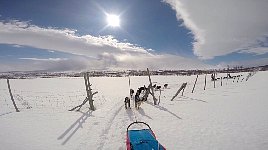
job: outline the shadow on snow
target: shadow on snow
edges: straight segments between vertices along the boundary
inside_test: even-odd
[[[85,122],[89,116],[91,116],[92,111],[90,110],[88,110],[88,111],[84,113],[85,112],[77,111],[81,113],[82,113],[81,117],[80,117],[71,125],[70,126],[70,127],[61,134],[57,139],[60,140],[66,137],[67,135],[68,134],[69,134],[67,138],[62,142],[62,145],[65,145],[72,137],[78,130],[80,127],[81,129],[84,122],[85,124]]]
[[[182,100],[176,100],[179,101],[198,101],[206,103],[208,103],[208,102],[203,100],[189,97],[185,96],[182,96],[178,97],[184,99]]]
[[[163,106],[155,105],[151,102],[146,101],[148,102],[147,103],[159,109],[167,112],[179,119],[183,119],[182,118],[178,116],[164,107]]]

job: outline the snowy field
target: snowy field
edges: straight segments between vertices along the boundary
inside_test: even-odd
[[[98,91],[98,94],[94,95],[94,104],[98,110],[89,112],[88,104],[82,107],[81,111],[77,112],[70,112],[69,109],[81,103],[86,97],[84,82],[83,78],[22,79],[10,80],[11,88],[16,102],[21,112],[16,112],[13,106],[8,92],[6,80],[0,80],[0,149],[7,150],[106,150],[122,150],[126,149],[126,130],[128,125],[135,120],[147,122],[150,125],[160,143],[170,150],[188,149],[195,150],[250,150],[254,149],[263,150],[268,150],[268,72],[258,72],[246,81],[244,80],[249,73],[241,73],[244,75],[238,79],[223,80],[222,85],[220,81],[216,81],[216,88],[213,87],[213,83],[208,75],[206,91],[204,88],[204,75],[199,75],[194,93],[191,93],[196,76],[152,76],[153,84],[161,85],[168,84],[168,88],[162,89],[161,96],[159,91],[155,91],[156,97],[161,99],[160,105],[153,105],[153,101],[151,96],[149,96],[148,102],[144,102],[139,110],[133,109],[127,111],[124,107],[124,98],[129,95],[129,85],[127,77],[93,77],[89,79],[92,84],[93,91]],[[138,87],[149,84],[148,77],[130,77],[131,81],[130,87],[136,91]],[[184,81],[188,83],[183,96],[180,94],[172,101],[170,101]],[[218,77],[225,76],[227,74],[218,74]]]

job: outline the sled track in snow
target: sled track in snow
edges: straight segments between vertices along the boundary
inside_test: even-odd
[[[113,111],[112,116],[109,116],[110,119],[108,121],[105,126],[107,127],[103,130],[101,137],[100,135],[100,139],[102,139],[102,142],[100,143],[98,148],[96,149],[101,150],[102,150],[104,145],[105,145],[107,138],[108,134],[109,134],[114,121],[117,116],[124,106],[122,105],[120,105],[122,106],[119,105],[123,103],[121,101],[117,103],[113,106],[115,106],[114,108],[118,108],[114,110],[116,111]],[[115,107],[118,106],[119,106],[121,107]]]
[[[103,131],[100,137],[101,141],[98,148],[97,147],[98,150],[107,149],[125,149],[125,143],[126,129],[129,123],[133,122],[135,118],[134,115],[136,110],[134,108],[125,110],[124,105],[121,105],[120,107],[121,102],[115,104],[113,108],[117,108],[111,111],[113,112],[112,114],[107,122],[105,126],[106,127]],[[116,147],[113,146],[117,145],[116,146]]]
[[[121,100],[109,107],[111,109],[106,112],[106,114],[107,115],[100,117],[105,119],[100,122],[102,122],[99,127],[92,130],[99,130],[99,136],[95,137],[97,142],[96,145],[99,145],[95,148],[98,150],[109,149],[117,149],[124,150],[125,148],[125,143],[126,129],[128,125],[129,124],[137,119],[140,120],[141,117],[135,108],[125,110],[124,105],[123,105]],[[80,144],[77,148],[78,149],[84,149],[88,146],[89,146],[86,141],[87,140],[91,138],[89,133],[84,136],[83,137]],[[93,124],[97,122],[97,123],[101,121],[100,120],[92,122],[92,127],[94,126]],[[137,115],[136,117],[134,116]]]

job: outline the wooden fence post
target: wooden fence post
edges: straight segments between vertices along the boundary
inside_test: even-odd
[[[216,77],[215,76],[215,72],[214,74],[214,80],[213,78],[214,84],[214,89],[216,87],[215,84]]]
[[[205,79],[204,90],[206,89],[206,78],[207,74],[205,74]]]
[[[96,92],[92,93],[91,85],[89,81],[89,73],[85,73],[84,76],[85,84],[86,88],[87,96],[83,102],[81,102],[83,103],[79,105],[69,110],[69,111],[73,111],[73,110],[77,109],[78,112],[84,104],[86,104],[87,101],[89,101],[90,109],[94,111],[95,109],[95,108],[93,104],[93,96],[99,92]]]
[[[95,110],[93,103],[93,98],[92,100],[93,97],[92,90],[90,86],[91,86],[90,82],[89,81],[89,74],[87,71],[84,75],[86,89],[88,101],[89,101],[90,108],[91,110]]]
[[[160,100],[161,94],[161,89],[159,89],[160,93],[158,102],[158,106],[160,104]]]
[[[187,83],[186,81],[186,84],[184,88],[183,87],[182,96],[183,96]]]
[[[221,78],[221,87],[222,85],[222,76]]]
[[[7,83],[10,96],[14,106],[16,110],[16,112],[20,112],[18,108],[19,107],[17,107],[12,94],[10,86],[9,79],[7,79]]]
[[[157,100],[154,95],[154,91],[151,80],[150,75],[149,69],[147,67],[147,73],[149,77],[149,81],[150,83],[149,88],[151,89],[151,93],[149,93],[153,96],[154,104],[155,105],[157,105]]]
[[[192,90],[192,94],[194,92],[195,86],[198,78],[198,74],[197,76]]]
[[[184,90],[187,84],[187,82],[185,83],[183,83],[176,93],[172,98],[171,101],[175,100],[174,99],[180,92],[181,90],[185,91]]]

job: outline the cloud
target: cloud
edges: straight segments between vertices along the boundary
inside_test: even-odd
[[[145,54],[135,55],[124,54],[118,55],[114,55],[108,54],[104,56],[102,60],[106,62],[110,62],[107,64],[112,64],[109,69],[118,70],[123,70],[128,68],[140,70],[144,70],[145,68],[149,68],[153,70],[160,70],[158,69],[167,70],[190,69],[205,69],[212,68],[212,66],[211,65],[207,65],[198,60],[194,60],[175,55],[165,54],[149,54],[143,55]]]
[[[250,53],[258,55],[260,55],[268,53],[268,37],[264,37],[266,38],[262,38],[256,41],[254,41],[256,42],[252,44],[246,48],[241,50],[240,53]]]
[[[230,67],[243,66],[244,68],[248,67],[263,66],[268,64],[268,58],[261,58],[259,59],[254,60],[240,61],[233,61],[228,63],[228,64],[225,62],[219,63],[217,66],[217,68],[227,68],[229,65]]]
[[[73,71],[96,70],[109,70],[146,69],[147,67],[154,70],[161,69],[198,69],[212,67],[198,60],[195,60],[175,55],[163,54],[158,54],[153,50],[144,48],[135,44],[129,43],[125,41],[121,42],[109,35],[107,36],[100,36],[96,37],[91,35],[78,35],[75,30],[68,29],[46,28],[33,25],[28,22],[15,20],[13,20],[6,22],[0,21],[0,44],[7,44],[23,46],[27,46],[35,48],[47,50],[50,52],[58,51],[73,54],[70,58],[29,58],[25,57],[19,59],[13,63],[7,62],[0,64],[1,71],[32,71],[36,70],[55,71],[68,71],[73,70]],[[31,66],[26,68],[25,66]]]
[[[33,25],[28,22],[15,20],[11,20],[7,22],[0,22],[0,43],[3,44],[21,45],[26,46],[42,49],[65,52],[78,55],[83,55],[92,57],[96,56],[101,53],[107,52],[112,53],[124,53],[122,52],[131,53],[147,53],[147,50],[143,48],[133,44],[129,43],[124,43],[120,42],[111,36],[110,35],[106,36],[101,36],[97,37],[89,35],[84,35],[80,36],[76,34],[76,30],[66,29],[48,28],[44,28],[34,25]]]
[[[37,71],[35,70],[42,71],[76,71],[99,70],[127,70],[131,69],[144,70],[149,67],[152,70],[157,70],[161,69],[166,70],[191,69],[206,69],[211,68],[214,66],[207,65],[198,60],[194,60],[174,55],[164,54],[166,55],[139,54],[141,55],[121,54],[113,54],[105,53],[98,56],[98,58],[90,58],[82,56],[75,56],[71,58],[46,58],[48,59],[40,58],[19,58],[19,61],[5,62],[0,63],[0,72],[15,71]]]
[[[75,56],[71,58],[45,58],[47,59],[41,58],[19,58],[20,61],[18,62],[15,61],[11,63],[0,63],[0,72],[11,71],[33,71],[37,70],[50,71],[75,71],[98,70],[126,70],[131,69],[144,70],[147,68],[154,70],[160,70],[158,69],[167,70],[190,69],[207,69],[213,67],[209,65],[206,65],[200,61],[181,57],[179,56],[166,54],[162,55],[144,54],[135,55],[127,54],[117,54],[103,53],[98,56],[98,58],[90,58],[82,56]]]
[[[18,48],[22,48],[24,46],[18,45],[12,45],[13,47]]]
[[[69,60],[66,58],[48,58],[44,59],[38,58],[20,58],[18,59],[24,60],[28,60],[41,61],[56,61]]]
[[[183,25],[189,29],[194,36],[193,48],[195,55],[202,59],[210,59],[216,56],[221,56],[235,52],[250,53],[263,54],[268,52],[267,48],[257,44],[259,42],[265,42],[268,35],[268,21],[267,17],[268,11],[268,1],[262,0],[225,0],[223,1],[207,0],[198,1],[194,0],[164,0],[162,1],[168,4],[176,11],[177,20],[183,20]]]
[[[83,71],[89,69],[102,69],[100,65],[98,65],[99,61],[93,60],[92,61],[87,58],[81,57],[77,56],[79,57],[67,58],[50,58],[46,59],[36,58],[21,58],[20,57],[18,61],[6,62],[1,62],[0,65],[0,72],[17,71],[50,71],[54,72],[61,71]],[[99,68],[94,68],[96,66]]]
[[[252,53],[258,55],[260,55],[268,53],[268,47],[252,47],[252,48],[244,50],[241,50],[240,53]]]

